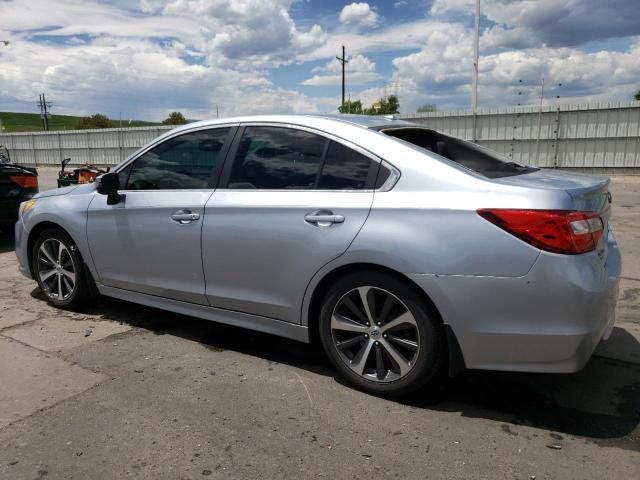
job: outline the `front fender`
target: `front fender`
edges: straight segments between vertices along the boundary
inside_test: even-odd
[[[84,194],[60,195],[38,198],[34,206],[25,214],[21,220],[24,230],[19,244],[26,253],[29,245],[33,240],[33,235],[38,233],[45,224],[52,224],[64,230],[72,238],[94,278],[98,279],[97,272],[90,254],[86,231],[88,208],[96,193],[91,192]]]

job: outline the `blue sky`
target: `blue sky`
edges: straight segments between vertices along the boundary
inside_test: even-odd
[[[347,94],[368,105],[384,94],[398,93],[402,112],[411,112],[424,103],[435,104],[439,110],[467,109],[470,97],[474,0],[400,0],[357,2],[310,0],[115,0],[98,2],[83,0],[0,0],[0,40],[9,40],[9,46],[0,45],[0,110],[34,111],[38,93],[44,91],[54,103],[53,114],[88,114],[99,112],[115,117],[160,120],[173,110],[183,111],[190,119],[214,116],[217,108],[223,115],[271,112],[334,112],[340,101],[340,67],[335,57],[346,44],[348,57]],[[541,78],[549,86],[546,102],[587,102],[630,100],[640,86],[640,0],[482,0],[479,105],[485,107],[538,103]]]

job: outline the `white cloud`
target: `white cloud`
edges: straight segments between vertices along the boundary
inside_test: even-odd
[[[155,15],[133,14],[112,5],[102,5],[71,0],[65,1],[17,0],[3,4],[2,37],[12,40],[11,48],[0,51],[0,103],[31,109],[38,92],[45,91],[54,104],[54,114],[85,114],[100,111],[114,118],[122,111],[124,117],[162,119],[172,110],[182,110],[189,119],[210,117],[219,105],[225,115],[265,111],[288,111],[311,112],[327,107],[328,99],[306,96],[296,91],[276,86],[269,80],[267,67],[295,61],[297,55],[319,47],[326,41],[326,34],[318,24],[300,32],[286,11],[291,1],[263,2],[255,0],[223,1],[145,1],[144,8]],[[62,36],[60,43],[38,41],[36,32],[43,29],[48,36]]]
[[[353,25],[365,27],[372,27],[377,25],[378,21],[378,15],[376,11],[370,7],[369,3],[363,2],[354,2],[344,7],[340,12],[339,19],[342,24],[349,25]]]
[[[401,1],[397,1],[394,3],[394,7],[397,7],[404,6],[408,5],[408,2],[404,0],[399,0]]]
[[[555,103],[557,94],[563,102],[609,101],[629,98],[637,88],[637,73],[640,69],[640,40],[628,52],[587,52],[574,48],[536,48],[488,54],[480,57],[479,100],[481,106],[532,104],[537,102],[539,92],[538,85],[543,77],[546,82],[546,103]],[[471,31],[450,31],[431,36],[423,51],[394,59],[395,78],[401,81],[401,104],[404,111],[411,111],[418,105],[425,102],[437,104],[439,110],[466,108],[470,97],[471,63]]]
[[[436,103],[439,110],[468,107],[471,76],[471,30],[468,20],[460,21],[460,14],[472,15],[474,0],[434,0],[428,17],[366,29],[379,24],[378,12],[367,3],[352,3],[341,10],[341,25],[326,27],[321,18],[296,22],[289,9],[299,0],[109,0],[108,4],[81,0],[0,0],[2,11],[0,38],[12,41],[10,46],[0,48],[0,105],[33,112],[36,95],[43,90],[54,103],[54,114],[103,112],[114,117],[121,109],[124,117],[163,119],[171,109],[183,111],[188,118],[204,118],[215,114],[216,104],[224,115],[272,111],[334,111],[339,98],[307,95],[271,81],[272,70],[286,65],[298,74],[310,60],[320,63],[301,83],[306,86],[337,87],[341,81],[340,64],[334,58],[343,44],[352,57],[347,65],[347,90],[366,104],[398,88],[403,112],[423,103]],[[640,37],[631,37],[640,26],[637,0],[510,0],[483,0],[483,15],[491,21],[481,38],[480,105],[487,106],[535,102],[539,79],[546,78],[548,97],[579,101],[628,99],[637,89],[637,73],[640,69]],[[575,46],[583,41],[626,35],[632,46],[621,51],[586,52]],[[392,63],[392,72],[381,75],[388,61]],[[316,90],[339,93],[339,87]],[[382,80],[398,85],[381,88]]]
[[[640,1],[632,0],[483,0],[481,7],[482,15],[497,24],[491,28],[493,32],[490,45],[511,48],[536,47],[544,45],[556,47],[580,45],[588,41],[640,34]],[[451,12],[475,15],[475,0],[435,0],[430,10],[431,15],[444,15]]]

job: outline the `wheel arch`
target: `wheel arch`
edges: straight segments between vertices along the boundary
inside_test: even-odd
[[[315,285],[306,309],[303,313],[303,320],[306,319],[310,343],[319,344],[319,335],[318,328],[321,303],[330,285],[342,276],[349,273],[367,271],[387,274],[403,282],[415,291],[423,300],[431,313],[443,327],[446,340],[447,355],[448,363],[447,367],[450,376],[455,376],[466,368],[463,355],[455,334],[449,325],[445,323],[439,310],[429,295],[410,278],[391,268],[377,264],[364,262],[340,265],[325,273]]]

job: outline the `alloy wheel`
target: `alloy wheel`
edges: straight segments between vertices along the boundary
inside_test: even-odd
[[[339,299],[333,310],[331,318],[331,333],[333,344],[343,362],[358,375],[371,381],[385,383],[398,380],[408,374],[413,367],[420,351],[420,335],[415,318],[406,305],[392,293],[378,287],[364,286],[350,290]]]
[[[38,250],[37,258],[38,274],[45,293],[49,298],[58,301],[62,301],[67,299],[73,294],[76,282],[76,267],[72,256],[67,246],[59,240],[53,238],[43,241]]]

